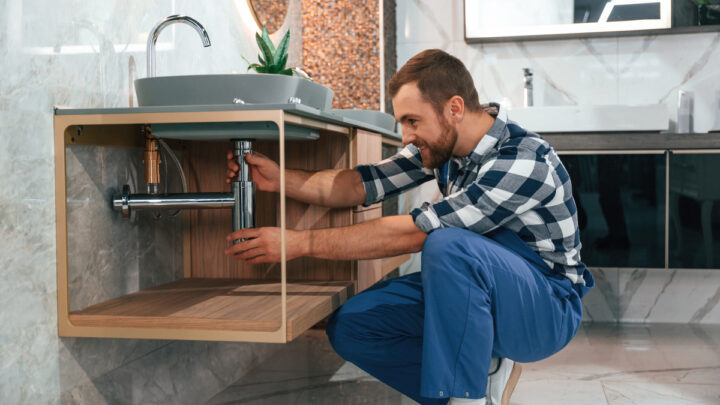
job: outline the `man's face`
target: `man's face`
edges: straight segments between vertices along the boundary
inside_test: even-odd
[[[437,114],[432,105],[423,99],[422,94],[414,82],[403,85],[392,100],[395,117],[402,126],[402,140],[405,145],[413,143],[420,151],[424,167],[436,169],[450,159],[458,136],[457,132],[443,115]]]

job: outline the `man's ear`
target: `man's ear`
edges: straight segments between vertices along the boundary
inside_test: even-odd
[[[447,113],[448,113],[450,120],[454,122],[458,122],[462,120],[464,113],[464,101],[462,97],[456,95],[450,98],[446,104]]]

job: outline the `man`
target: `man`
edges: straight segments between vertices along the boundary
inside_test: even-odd
[[[551,146],[536,134],[529,133],[507,119],[507,113],[496,104],[481,106],[470,74],[459,60],[440,50],[427,50],[411,58],[389,82],[389,92],[406,147],[396,155],[376,164],[313,173],[290,170],[286,171],[286,195],[316,205],[343,207],[372,204],[429,180],[437,180],[445,197],[437,203],[426,203],[408,215],[387,217],[347,227],[305,231],[287,231],[287,258],[309,256],[331,259],[359,259],[378,258],[422,250],[422,271],[382,282],[352,298],[331,316],[326,331],[334,348],[341,356],[421,404],[507,404],[520,374],[519,363],[541,360],[562,349],[574,335],[582,318],[581,299],[594,280],[580,260],[576,211],[568,175]],[[252,238],[229,248],[225,252],[250,263],[279,261],[279,230],[273,228],[238,230],[227,239]],[[260,190],[278,191],[279,170],[276,164],[260,154],[245,156]],[[229,182],[238,168],[228,155]]]

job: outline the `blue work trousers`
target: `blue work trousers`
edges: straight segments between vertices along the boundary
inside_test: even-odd
[[[553,275],[548,266],[513,232],[502,229],[483,235],[457,228],[447,228],[434,231],[428,235],[423,247],[421,272],[384,281],[353,297],[333,313],[327,326],[327,333],[333,347],[339,355],[388,385],[422,404],[445,404],[450,397],[469,398],[485,397],[491,357],[504,357],[519,362],[533,362],[548,357],[563,348],[575,334],[582,318],[581,296],[585,293],[562,275]]]

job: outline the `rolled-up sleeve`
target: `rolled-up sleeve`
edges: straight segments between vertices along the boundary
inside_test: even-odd
[[[365,207],[384,200],[425,182],[435,178],[432,170],[423,167],[419,151],[414,145],[409,145],[395,155],[375,164],[359,165],[355,167],[361,176],[366,195]]]
[[[483,234],[501,226],[513,218],[552,199],[558,190],[556,175],[544,157],[530,150],[513,147],[500,148],[499,155],[483,164],[478,173],[478,179],[473,184],[434,203],[426,203],[411,212],[416,225],[428,234],[438,228],[451,227],[459,227]]]

